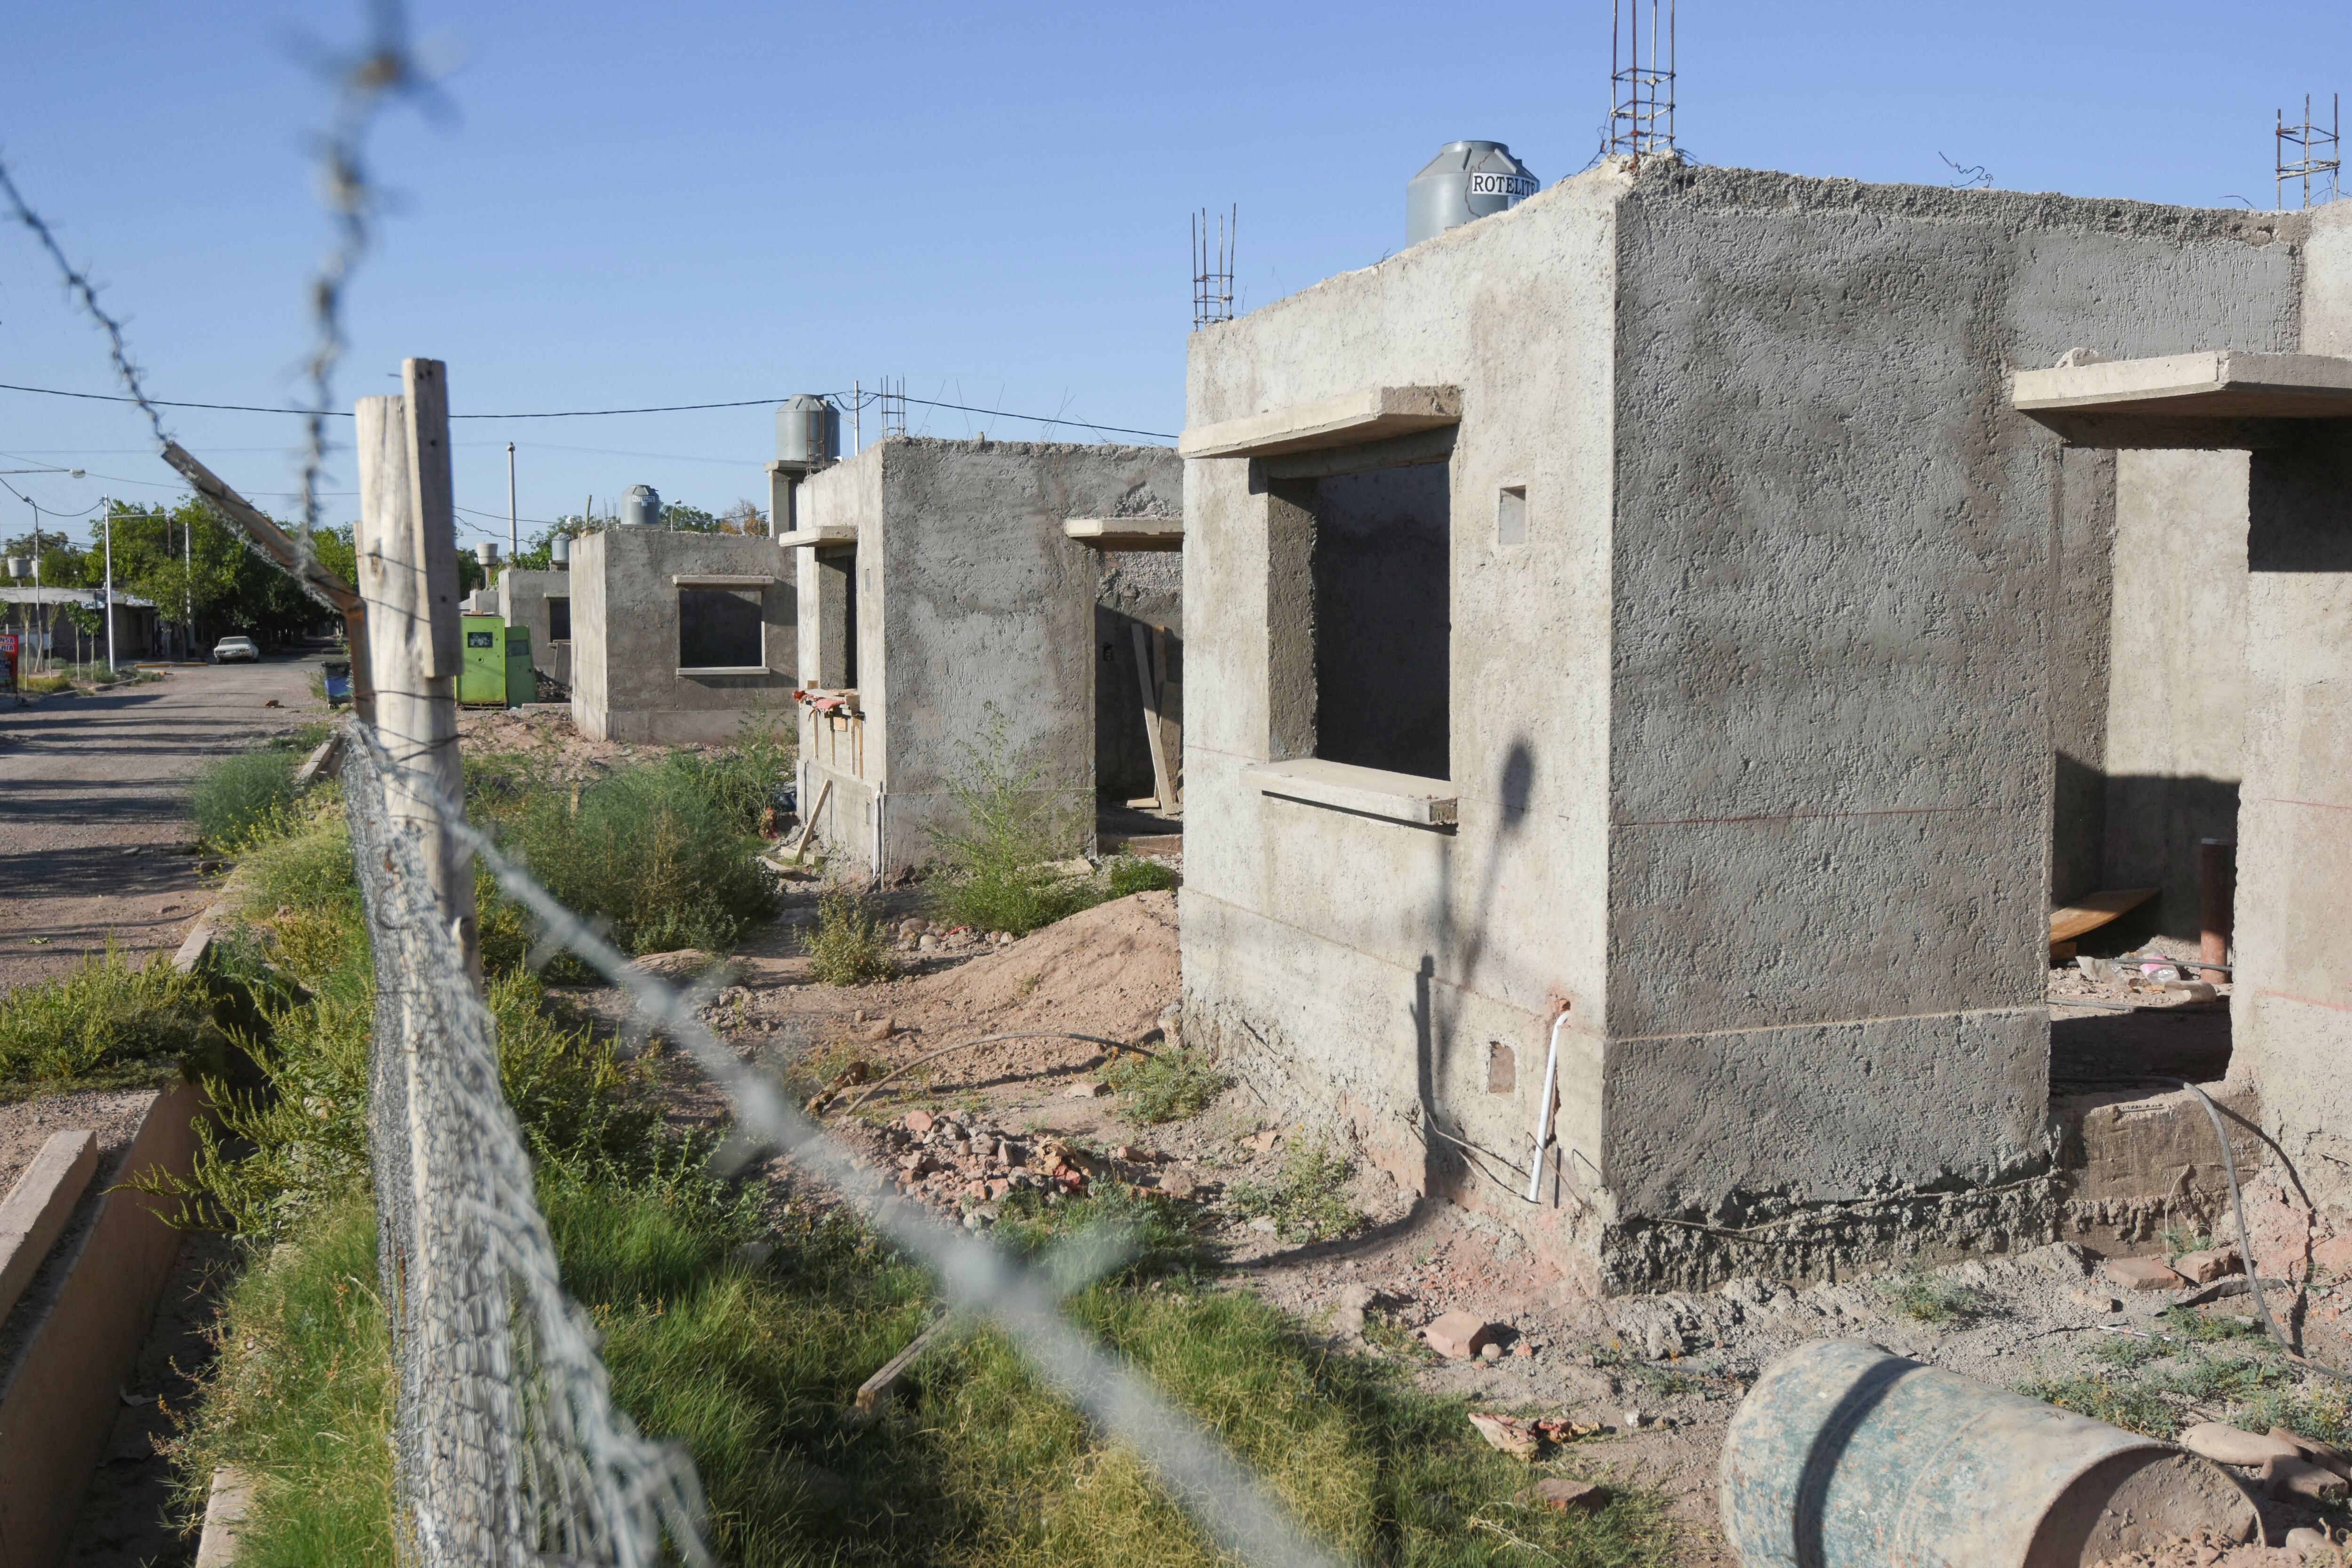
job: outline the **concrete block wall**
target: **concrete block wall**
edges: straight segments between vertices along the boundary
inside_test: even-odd
[[[1076,838],[1091,838],[1094,814],[1099,552],[1062,534],[1068,518],[1176,514],[1181,465],[1168,448],[892,437],[814,477],[805,488],[806,526],[855,528],[855,548],[804,549],[803,556],[832,555],[856,576],[857,721],[803,712],[802,798],[814,805],[829,781],[834,788],[817,830],[830,846],[890,873],[932,858],[934,827],[961,821],[950,785],[972,767],[965,748],[996,745],[1016,771],[1034,764],[1042,794],[1071,821]],[[803,648],[821,626],[820,574],[803,574]]]
[[[2090,749],[2097,705],[2052,697],[2052,658],[2095,642],[2105,464],[2075,462],[2007,407],[2007,373],[2084,344],[2115,356],[2292,342],[2295,260],[2263,216],[1654,167],[1637,179],[1606,170],[1194,338],[1187,404],[1192,428],[1376,384],[1459,385],[1463,417],[1452,457],[1452,764],[1460,827],[1438,834],[1259,795],[1243,770],[1276,752],[1280,501],[1244,459],[1189,463],[1186,515],[1193,685],[1184,933],[1187,998],[1203,1030],[1311,1100],[1351,1117],[1404,1182],[1470,1201],[1615,1286],[1702,1275],[1725,1264],[1690,1250],[1691,1226],[1734,1226],[1948,1189],[2006,1192],[2051,1163],[2043,960],[2060,741]],[[1548,1000],[1568,999],[1559,1207],[1529,1208],[1475,1167],[1528,1153]],[[1496,542],[1496,490],[1526,487],[1528,541]],[[1484,1066],[1496,1046],[1516,1053],[1516,1092],[1489,1093]],[[1857,1238],[1847,1259],[1917,1244],[1897,1230]],[[2034,1223],[2004,1196],[1986,1245]]]
[[[764,711],[788,717],[797,649],[797,605],[791,556],[768,538],[637,527],[607,529],[579,537],[572,546],[572,711],[575,726],[591,738],[667,744],[719,743],[734,739],[746,717]],[[762,591],[763,648],[767,668],[764,674],[710,674],[680,670],[679,576],[771,578]]]

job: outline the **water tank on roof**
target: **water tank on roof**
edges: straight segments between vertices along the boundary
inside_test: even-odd
[[[620,521],[624,526],[658,526],[661,521],[662,504],[658,492],[652,487],[641,484],[630,487],[624,496]]]
[[[551,537],[549,542],[551,566],[557,570],[569,570],[572,535],[567,532],[558,531]]]
[[[777,412],[777,460],[814,470],[837,461],[839,444],[839,413],[822,395],[802,394],[790,398]]]
[[[1407,246],[1413,245],[1478,217],[1506,210],[1540,188],[1537,177],[1499,142],[1467,140],[1449,143],[1409,183],[1407,199]]]

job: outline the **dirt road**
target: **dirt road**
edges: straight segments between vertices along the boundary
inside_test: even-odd
[[[63,970],[111,936],[130,952],[143,952],[175,945],[209,892],[194,857],[180,850],[193,837],[183,799],[186,781],[205,762],[249,749],[324,710],[307,685],[315,660],[289,658],[246,665],[171,669],[163,679],[99,694],[51,697],[18,705],[0,696],[0,990]]]

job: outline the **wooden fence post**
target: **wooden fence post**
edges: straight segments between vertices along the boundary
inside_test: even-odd
[[[356,418],[362,508],[356,546],[376,698],[376,731],[388,753],[387,805],[393,831],[417,835],[436,900],[463,945],[468,968],[479,982],[480,964],[471,858],[448,830],[443,803],[462,801],[463,773],[457,742],[456,688],[461,658],[444,367],[437,362],[411,359],[403,365],[407,395],[359,399]]]

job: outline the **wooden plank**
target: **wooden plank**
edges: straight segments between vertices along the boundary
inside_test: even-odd
[[[430,629],[422,673],[432,678],[456,679],[462,672],[462,647],[446,369],[440,361],[412,358],[403,362],[409,495],[409,520],[414,535],[408,556],[423,572],[425,598],[421,607]]]
[[[1170,786],[1174,793],[1165,803],[1169,811],[1183,811],[1183,721],[1169,711],[1169,627],[1152,626],[1152,685],[1160,693],[1160,748],[1167,756]]]
[[[833,780],[829,777],[824,780],[814,803],[803,821],[803,828],[791,852],[796,859],[805,852],[815,828],[818,816],[828,800],[833,785]]]
[[[2101,890],[2086,896],[2076,903],[2051,910],[2049,940],[2053,944],[2072,941],[2109,923],[2158,894],[2158,888]]]
[[[1164,811],[1173,806],[1174,795],[1160,721],[1160,700],[1153,678],[1150,648],[1145,626],[1139,622],[1131,625],[1143,710],[1143,720],[1153,768],[1158,807]]]
[[[950,1316],[942,1315],[860,1386],[855,1397],[855,1413],[858,1418],[872,1419],[881,1403],[890,1395],[904,1374],[950,1323]]]

